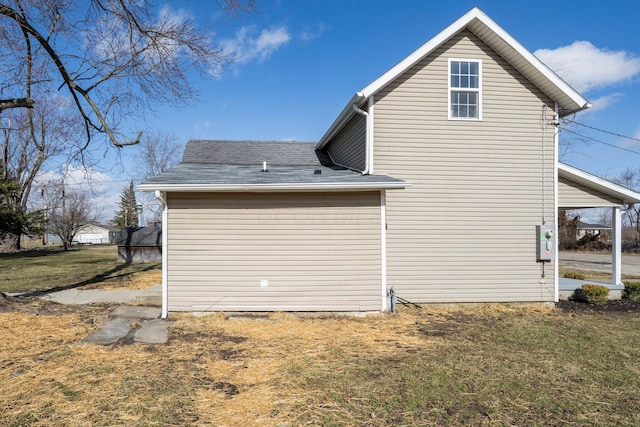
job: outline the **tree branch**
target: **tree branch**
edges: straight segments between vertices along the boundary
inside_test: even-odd
[[[29,98],[15,98],[13,99],[0,100],[0,112],[6,109],[17,108],[33,108],[34,104],[34,100]]]

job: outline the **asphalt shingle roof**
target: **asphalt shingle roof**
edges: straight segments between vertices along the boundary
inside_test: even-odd
[[[269,165],[290,166],[299,166],[320,165],[315,152],[315,143],[302,142],[258,141],[197,140],[187,142],[181,163],[237,165],[261,165],[265,160]]]
[[[166,186],[203,186],[212,185],[225,186],[262,185],[320,185],[326,187],[345,185],[376,185],[403,184],[402,180],[383,175],[366,175],[332,164],[325,151],[316,151],[314,143],[304,142],[248,141],[215,141],[200,140],[187,142],[182,161],[168,171],[145,181],[141,186],[144,190],[156,189]],[[267,161],[267,172],[262,171],[264,161]]]

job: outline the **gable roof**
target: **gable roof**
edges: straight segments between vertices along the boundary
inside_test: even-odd
[[[563,163],[558,163],[558,176],[587,187],[622,200],[624,204],[631,204],[640,203],[640,193],[591,174]]]
[[[393,67],[377,79],[355,94],[318,143],[318,148],[322,148],[346,123],[355,113],[352,108],[353,103],[360,106],[369,98],[434,51],[438,47],[464,29],[468,29],[500,55],[546,94],[558,103],[560,117],[572,114],[590,107],[588,101],[580,94],[477,7],[475,7]]]
[[[352,190],[371,190],[401,188],[409,187],[409,183],[386,175],[366,175],[332,164],[324,151],[315,149],[314,143],[302,142],[256,141],[215,141],[200,140],[187,142],[182,162],[166,172],[151,178],[138,186],[139,191],[329,191]],[[267,164],[267,171],[262,171],[265,160]]]

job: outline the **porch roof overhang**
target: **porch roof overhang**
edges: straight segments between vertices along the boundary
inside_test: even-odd
[[[594,191],[608,197],[608,201],[600,197],[601,202],[596,204],[587,202],[578,203],[564,201],[562,191],[560,188],[558,197],[559,203],[559,208],[570,209],[590,208],[595,207],[628,205],[631,204],[640,203],[640,193],[609,181],[563,163],[558,163],[558,175],[559,179],[564,179],[584,189]]]

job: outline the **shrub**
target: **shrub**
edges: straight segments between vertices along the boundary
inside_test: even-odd
[[[584,280],[586,277],[586,275],[580,272],[576,271],[571,271],[564,273],[563,277],[564,276],[566,278],[580,280]]]
[[[628,299],[632,301],[640,301],[640,282],[629,282],[624,284],[624,291],[623,296]]]
[[[583,295],[588,303],[596,305],[603,305],[607,302],[609,293],[609,288],[605,286],[588,284],[583,284],[581,290]]]

